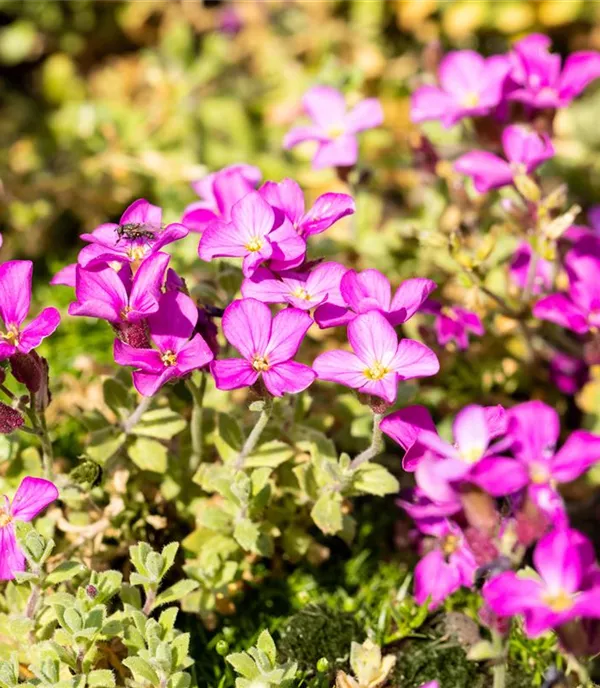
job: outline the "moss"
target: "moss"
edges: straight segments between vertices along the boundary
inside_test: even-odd
[[[350,646],[353,640],[362,641],[365,634],[354,614],[341,611],[324,604],[310,604],[289,619],[280,631],[280,638],[277,644],[278,650],[284,659],[297,661],[300,669],[306,672],[314,671],[318,661],[322,656],[327,659],[332,672],[342,669],[347,669]]]

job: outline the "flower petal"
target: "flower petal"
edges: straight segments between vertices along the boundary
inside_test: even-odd
[[[571,593],[576,592],[579,588],[583,574],[582,563],[578,546],[579,540],[578,533],[568,528],[560,528],[549,533],[539,540],[533,554],[533,560],[535,567],[551,594],[558,594],[562,592]]]
[[[129,317],[133,316],[142,317],[158,310],[161,290],[170,256],[165,253],[157,252],[152,254],[142,262],[134,277],[129,300],[129,305],[132,311]]]
[[[600,437],[587,431],[579,430],[572,433],[551,461],[551,469],[552,477],[560,483],[570,482],[580,476],[589,468],[600,461]]]
[[[281,396],[286,393],[298,393],[310,386],[316,377],[316,373],[309,367],[294,361],[287,361],[287,362],[274,365],[261,374],[265,384],[271,394],[275,396]]]
[[[245,298],[233,302],[227,307],[222,319],[222,326],[225,337],[242,355],[246,359],[251,361],[255,355],[264,355],[271,335],[272,322],[270,309],[264,304],[252,298]]]
[[[476,150],[465,154],[458,158],[454,164],[454,169],[459,173],[473,178],[475,189],[481,193],[513,183],[513,173],[508,163],[499,157],[489,152]]]
[[[343,94],[331,87],[327,86],[315,86],[307,91],[304,95],[302,101],[304,109],[311,119],[320,127],[327,129],[341,124],[346,114],[346,103]]]
[[[527,463],[546,460],[553,454],[560,431],[560,427],[558,415],[554,409],[540,401],[536,400],[519,404],[508,411],[508,434],[513,440],[512,451],[518,459]]]
[[[533,309],[533,315],[538,318],[552,322],[580,334],[587,332],[589,328],[585,315],[566,295],[557,293],[547,296],[536,303]]]
[[[158,375],[164,370],[165,366],[161,359],[160,352],[154,349],[145,349],[133,347],[119,340],[115,340],[113,350],[115,362],[120,365],[138,368],[145,372],[152,373]]]
[[[358,143],[356,137],[351,134],[344,134],[332,140],[325,141],[320,144],[312,162],[312,166],[314,170],[323,169],[329,167],[351,167],[358,161]]]
[[[335,193],[327,193],[320,196],[315,202],[311,209],[302,217],[298,227],[299,232],[304,236],[308,236],[321,233],[327,229],[343,217],[353,214],[355,211],[355,202],[351,196],[345,194]]]
[[[223,390],[230,390],[253,385],[257,380],[259,375],[245,358],[238,359],[228,359],[212,361],[210,365],[211,374],[213,375],[217,388]]]
[[[170,351],[177,353],[190,337],[198,320],[198,308],[192,299],[182,292],[172,291],[164,293],[160,299],[158,311],[147,316],[147,321],[152,341],[157,345],[161,352]]]
[[[363,313],[374,310],[379,310],[385,313],[389,312],[391,300],[391,287],[388,279],[376,269],[368,269],[358,273],[349,269],[344,275],[340,284],[341,294],[347,304],[357,313]]]
[[[6,326],[13,325],[19,326],[25,319],[29,311],[31,299],[33,263],[29,261],[16,260],[6,262],[0,265],[0,315]]]
[[[384,113],[380,101],[375,98],[369,98],[359,102],[344,118],[346,132],[354,133],[378,127],[382,125],[384,120]]]
[[[365,372],[365,365],[356,355],[350,352],[341,350],[334,350],[322,353],[315,359],[312,366],[320,379],[339,383],[352,388],[359,388],[366,382]]]
[[[56,308],[50,307],[42,310],[42,312],[35,318],[21,331],[17,348],[23,353],[27,353],[38,346],[44,338],[51,335],[56,329],[60,323],[60,313]]]
[[[183,375],[193,370],[203,367],[213,360],[214,355],[210,348],[204,339],[200,334],[196,334],[191,340],[183,345],[178,351],[176,367],[178,375]]]
[[[404,358],[410,355],[407,350],[405,356],[396,361],[399,346],[397,335],[393,328],[379,311],[371,311],[357,316],[348,326],[348,339],[354,351],[360,360],[369,368],[377,364],[387,367],[399,372],[398,368],[407,368],[403,363]],[[418,345],[425,349],[424,345]]]
[[[314,321],[306,312],[296,308],[288,308],[281,311],[273,318],[270,337],[264,354],[268,359],[270,365],[274,365],[288,361],[295,356],[306,333]]]
[[[0,581],[11,580],[15,578],[15,573],[25,571],[25,557],[19,548],[17,543],[13,523],[0,528]]]
[[[422,278],[414,278],[403,281],[398,288],[391,302],[389,309],[388,320],[394,326],[406,322],[416,313],[432,291],[434,291],[437,287],[436,283],[431,280]]]
[[[23,479],[12,501],[11,510],[11,515],[18,520],[23,521],[30,521],[38,515],[41,511],[58,498],[59,494],[58,490],[54,484],[47,480],[28,476]]]
[[[389,365],[393,369],[397,372],[401,380],[434,375],[439,371],[439,361],[434,352],[425,345],[420,342],[413,340],[404,338],[399,343],[395,354]]]
[[[476,405],[468,405],[457,414],[453,424],[453,436],[459,452],[465,456],[479,453],[479,456],[482,457],[490,442],[490,435],[488,429],[486,416],[483,407]]]

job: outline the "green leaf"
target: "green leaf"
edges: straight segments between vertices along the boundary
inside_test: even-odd
[[[118,433],[114,427],[108,427],[92,432],[90,436],[90,441],[86,449],[87,455],[93,460],[102,465],[115,454],[118,452],[125,442],[126,438],[125,433]]]
[[[143,437],[138,437],[132,445],[128,449],[128,454],[131,459],[141,470],[145,470],[163,474],[166,472],[168,463],[167,458],[168,454],[167,449],[163,444],[154,440]]]
[[[161,606],[175,602],[181,599],[198,588],[200,584],[196,581],[190,580],[181,580],[158,595],[152,607],[153,610]]]
[[[87,677],[87,686],[90,688],[114,688],[116,685],[115,677],[112,671],[108,670],[92,670]]]
[[[179,542],[172,542],[163,547],[161,554],[164,560],[164,566],[163,575],[174,565],[175,559],[177,553],[179,549]]]
[[[257,645],[258,649],[265,653],[272,667],[275,666],[276,660],[276,647],[274,642],[268,630],[264,630],[260,635],[257,641]]]
[[[343,525],[342,502],[342,496],[338,493],[334,493],[326,492],[319,497],[311,512],[311,516],[316,524],[324,534],[335,534],[342,530]]]
[[[368,462],[361,465],[355,473],[352,484],[353,488],[363,493],[381,496],[398,493],[400,487],[399,482],[386,468],[381,465]]]
[[[277,440],[272,440],[261,445],[249,456],[244,460],[244,467],[248,468],[255,467],[267,467],[274,468],[291,459],[295,453],[293,448],[284,442]]]
[[[132,434],[160,439],[170,439],[183,430],[187,425],[186,421],[178,414],[169,408],[152,410],[145,413],[138,424],[132,430]]]
[[[227,656],[226,659],[233,667],[237,673],[248,679],[253,679],[259,677],[259,671],[255,663],[247,653],[243,652],[244,653],[234,653]]]
[[[122,662],[132,673],[135,680],[141,683],[148,682],[153,686],[158,686],[160,682],[159,678],[149,662],[139,657],[128,657]]]
[[[215,432],[214,444],[222,460],[226,462],[236,459],[242,448],[244,440],[242,431],[236,419],[229,414],[219,413],[217,420],[217,425]]]
[[[132,406],[128,388],[120,380],[113,378],[106,378],[103,383],[103,394],[105,403],[115,414],[117,418],[122,419],[126,418],[130,411]]]
[[[243,519],[236,523],[233,534],[235,539],[244,550],[253,552],[257,552],[258,548],[258,541],[260,536],[260,532],[258,526],[248,519]]]
[[[80,573],[86,571],[85,565],[72,559],[61,564],[54,569],[46,576],[45,581],[50,585],[55,585],[70,580]]]
[[[188,673],[182,672],[177,672],[170,677],[168,683],[168,688],[188,688],[191,684],[191,678]]]

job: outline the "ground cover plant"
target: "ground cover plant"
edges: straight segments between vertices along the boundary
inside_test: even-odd
[[[430,3],[283,3],[67,3],[52,10],[8,1],[1,9],[0,56],[7,66],[2,88],[12,98],[4,113],[17,113],[1,134],[11,141],[1,184],[6,203],[0,272],[0,611],[0,686],[315,688],[593,687],[599,680],[600,569],[598,557],[600,246],[593,131],[600,66],[590,7],[583,3],[569,43],[541,31],[545,15],[527,21],[502,35],[481,24],[465,35],[460,26],[472,16]],[[98,70],[85,47],[94,27],[103,35],[153,47]],[[42,84],[48,125],[39,129],[23,116],[23,102],[37,102]],[[334,32],[329,52],[302,43],[300,27]],[[64,244],[40,256],[36,233],[52,246],[53,224],[66,229]],[[397,152],[394,118],[404,102],[406,134]],[[290,93],[277,94],[292,66],[302,67]]]

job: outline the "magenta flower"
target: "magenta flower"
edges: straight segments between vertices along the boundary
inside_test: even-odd
[[[161,297],[158,310],[147,317],[147,321],[151,339],[156,348],[135,348],[119,340],[114,343],[114,360],[121,365],[134,367],[133,380],[135,388],[142,396],[152,396],[166,383],[174,378],[182,377],[194,370],[203,367],[213,359],[213,352],[199,333],[192,336],[198,319],[198,309],[190,297],[178,291],[169,291]]]
[[[256,191],[252,191],[235,204],[231,211],[232,222],[213,221],[203,232],[199,246],[199,257],[208,262],[216,257],[243,257],[242,269],[245,277],[250,277],[262,262],[269,261],[274,270],[292,269],[302,263],[306,250],[306,243],[294,229],[290,221],[285,217],[277,218],[274,210]]]
[[[485,333],[481,319],[474,313],[458,306],[444,306],[439,302],[433,299],[428,299],[421,308],[421,312],[432,314],[436,316],[434,326],[437,339],[440,346],[446,346],[450,341],[454,341],[460,350],[466,350],[469,345],[469,333],[481,336]]]
[[[24,477],[11,503],[8,498],[4,495],[4,506],[0,506],[0,580],[12,580],[17,572],[25,571],[25,557],[19,548],[16,538],[14,520],[28,522],[34,519],[41,511],[58,498],[59,493],[54,484],[46,480],[32,477]]]
[[[325,262],[317,265],[310,270],[299,272],[290,271],[281,273],[278,276],[265,268],[258,268],[252,276],[244,280],[241,290],[244,298],[254,298],[265,303],[286,303],[302,310],[309,310],[325,302],[340,305],[344,304],[340,291],[340,280],[347,271],[344,266],[334,262]]]
[[[0,361],[18,352],[25,354],[40,345],[41,341],[55,331],[60,321],[60,315],[57,309],[52,307],[46,308],[26,326],[22,327],[23,323],[27,317],[31,305],[33,265],[31,261],[15,260],[0,264],[0,316],[4,325],[4,331],[0,332]]]
[[[371,311],[355,317],[348,326],[348,339],[355,353],[341,350],[327,351],[318,356],[312,365],[320,379],[331,381],[356,389],[360,392],[380,397],[392,405],[396,401],[398,383],[403,380],[434,375],[439,371],[439,361],[433,352],[422,343],[409,339],[402,339],[399,343],[396,332],[385,317],[379,311]]]
[[[583,334],[600,326],[600,284],[598,278],[598,273],[600,269],[600,258],[588,253],[581,253],[575,248],[568,252],[565,258],[565,264],[569,277],[569,289],[568,294],[560,293],[551,294],[537,302],[533,309],[533,315],[543,320],[547,320],[578,333]]]
[[[406,511],[411,518],[416,521],[435,520],[452,516],[462,511],[463,507],[460,498],[459,494],[452,494],[451,501],[443,502],[431,500],[419,487],[406,489],[401,491],[399,497],[396,501],[396,504]]]
[[[482,591],[485,601],[495,614],[506,617],[522,614],[525,620],[525,629],[528,635],[534,637],[549,629],[558,627],[578,617],[600,618],[600,586],[584,587],[594,560],[593,548],[587,539],[577,531],[562,528],[545,535],[538,543],[533,554],[533,561],[539,577],[526,577],[513,572],[503,572],[486,583]]]
[[[129,265],[125,265],[117,272],[111,267],[106,267],[99,270],[87,270],[77,265],[75,291],[77,300],[69,305],[69,314],[76,316],[84,316],[100,318],[112,323],[135,322],[143,319],[158,310],[165,273],[170,256],[158,251],[144,260],[133,277]]]
[[[441,120],[445,127],[450,127],[464,117],[482,116],[490,113],[503,99],[504,87],[510,68],[510,62],[506,56],[494,56],[487,59],[471,50],[449,52],[440,63],[438,76],[440,87],[426,85],[416,90],[411,96],[411,120],[416,123],[429,120]]]
[[[588,367],[582,360],[568,355],[561,352],[556,352],[552,357],[550,361],[549,372],[551,381],[563,394],[574,395],[585,385],[589,378],[589,372]]]
[[[421,531],[434,538],[434,547],[419,562],[415,568],[414,575],[414,591],[415,601],[420,605],[424,604],[429,598],[429,610],[435,609],[450,595],[463,586],[471,587],[474,581],[474,577],[478,566],[474,555],[468,546],[461,529],[454,523],[447,519],[440,519],[417,522],[417,526]]]
[[[49,285],[60,285],[75,288],[76,282],[76,275],[77,263],[67,265],[57,272],[51,280]]]
[[[549,37],[539,34],[532,34],[517,42],[514,46],[511,54],[512,66],[511,78],[512,82],[508,98],[538,109],[555,109],[565,107],[593,81],[600,76],[600,54],[592,51],[581,51],[570,54],[561,70],[561,59],[559,55],[550,53],[551,41]]]
[[[338,193],[327,193],[319,196],[310,210],[306,213],[304,196],[299,185],[295,181],[286,178],[279,183],[268,181],[258,190],[261,195],[276,211],[281,212],[291,223],[300,236],[305,237],[323,232],[342,218],[355,213],[355,203],[350,195]]]
[[[358,158],[358,145],[356,133],[379,126],[383,123],[383,113],[379,100],[371,98],[361,101],[348,113],[344,96],[334,88],[325,86],[316,86],[307,91],[302,100],[304,109],[313,122],[311,126],[295,127],[286,134],[283,144],[285,149],[289,149],[304,141],[318,141],[318,150],[312,162],[314,170],[329,167],[349,167],[354,165]]]
[[[224,390],[235,389],[255,384],[260,377],[271,395],[279,397],[286,393],[295,393],[305,390],[317,376],[311,368],[293,360],[305,335],[313,321],[307,313],[295,308],[288,308],[281,311],[273,318],[269,307],[253,298],[245,298],[233,302],[226,308],[222,321],[223,332],[228,341],[240,352],[242,358],[215,360],[211,365],[211,371],[215,379],[217,388]]]
[[[217,172],[208,175],[192,184],[192,188],[203,200],[195,202],[187,206],[182,217],[182,224],[191,231],[202,232],[213,220],[220,219],[228,223],[231,218],[231,210],[234,204],[255,188],[261,179],[261,171],[256,167],[245,164],[236,164],[224,168]]]
[[[153,252],[157,252],[164,246],[186,236],[189,232],[182,224],[173,223],[162,229],[162,210],[143,199],[139,199],[130,205],[122,215],[118,224],[112,223],[102,224],[91,233],[82,234],[80,238],[91,243],[80,251],[78,260],[79,264],[86,268],[117,262],[128,263],[137,263]]]
[[[528,495],[535,504],[552,519],[565,520],[564,505],[556,489],[556,485],[573,481],[600,460],[600,437],[584,430],[577,430],[570,435],[560,450],[556,451],[560,430],[559,416],[554,409],[540,401],[535,400],[517,405],[508,411],[508,426],[507,435],[512,441],[511,449],[515,457],[522,465],[529,477]]]
[[[533,253],[531,246],[526,242],[522,242],[517,249],[510,264],[510,277],[521,289],[525,289],[529,276],[529,270]],[[531,292],[534,294],[539,294],[550,289],[553,281],[553,265],[551,261],[538,257],[535,276],[533,280]]]
[[[502,134],[502,143],[506,160],[488,151],[477,150],[467,153],[457,159],[453,165],[456,171],[472,178],[476,190],[483,193],[493,189],[512,184],[515,177],[531,174],[537,167],[554,155],[554,149],[549,137],[545,134],[542,135],[521,125],[513,125],[505,128]]]
[[[437,680],[433,680],[435,681],[426,682],[428,683],[422,685],[420,688],[439,688],[439,684]]]
[[[436,427],[428,410],[422,406],[410,406],[391,413],[382,420],[380,424],[381,430],[401,446],[405,451],[402,464],[404,471],[413,472],[422,458],[429,451],[427,447],[417,441],[422,430],[437,433]]]
[[[358,273],[353,270],[348,270],[341,280],[340,291],[344,304],[340,305],[328,299],[315,313],[315,320],[321,329],[346,324],[351,321],[359,314],[374,311],[380,311],[393,327],[408,321],[422,305],[430,293],[437,287],[432,280],[421,278],[409,279],[400,284],[392,299],[390,283],[387,278],[375,269],[368,269]]]

